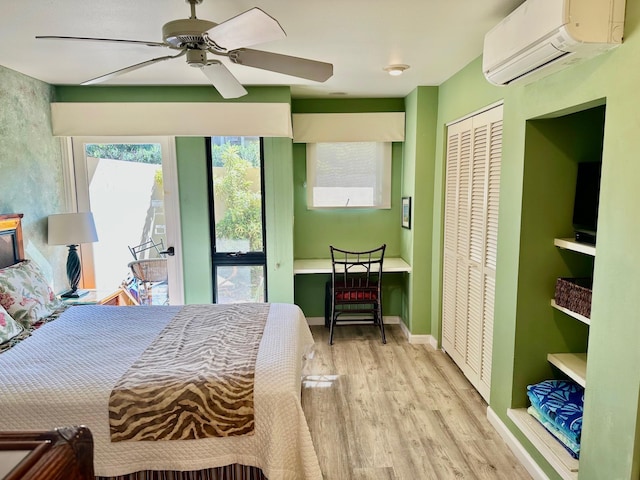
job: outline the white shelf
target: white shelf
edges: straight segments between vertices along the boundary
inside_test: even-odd
[[[588,325],[590,325],[590,318],[584,316],[566,308],[561,306],[557,305],[554,299],[551,299],[551,306],[556,309],[574,318],[575,319],[580,321]]]
[[[570,250],[592,256],[596,256],[596,247],[592,245],[575,241],[575,239],[571,238],[555,238],[554,241],[554,245],[560,248]]]
[[[587,353],[550,353],[547,357],[548,361],[584,388],[586,385]]]
[[[576,480],[578,477],[578,460],[572,457],[558,441],[537,420],[527,413],[525,408],[519,409],[507,409],[507,415],[526,437],[564,480]]]

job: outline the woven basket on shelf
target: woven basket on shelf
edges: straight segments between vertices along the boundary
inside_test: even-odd
[[[592,294],[592,278],[558,278],[556,282],[555,293],[554,299],[556,304],[567,309],[577,313],[585,317],[590,318]]]

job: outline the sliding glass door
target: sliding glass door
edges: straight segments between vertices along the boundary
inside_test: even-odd
[[[266,301],[266,252],[265,246],[262,144],[260,137],[212,137],[207,139],[211,237],[213,271],[214,303],[262,302]]]

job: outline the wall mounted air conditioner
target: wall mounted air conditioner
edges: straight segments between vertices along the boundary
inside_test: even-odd
[[[483,72],[488,81],[496,85],[504,85],[520,80],[532,80],[606,51],[622,43],[625,9],[625,0],[527,0],[485,35],[483,55]]]

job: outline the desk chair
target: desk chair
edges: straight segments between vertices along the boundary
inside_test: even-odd
[[[338,321],[368,320],[371,315],[371,321],[380,328],[382,342],[386,343],[382,313],[381,295],[382,266],[386,244],[372,250],[356,252],[343,250],[330,246],[332,265],[331,296],[331,312],[329,345],[333,344],[334,328]]]

